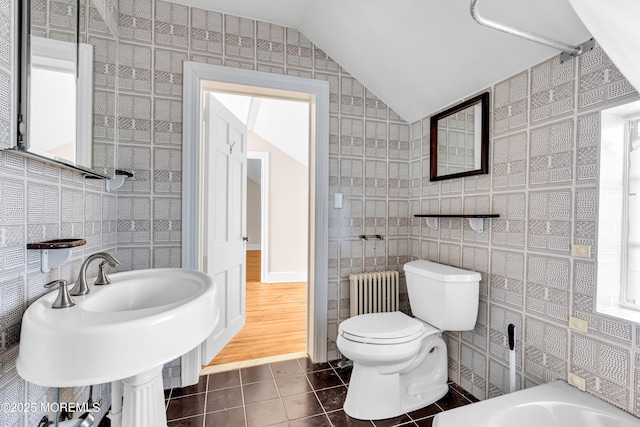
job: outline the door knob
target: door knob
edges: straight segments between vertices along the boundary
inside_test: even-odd
[[[249,241],[249,237],[248,236],[244,236],[243,239],[243,241],[247,242]]]

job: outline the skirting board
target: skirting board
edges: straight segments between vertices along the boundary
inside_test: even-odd
[[[246,248],[247,252],[249,250],[260,250],[262,249],[261,244],[247,244]]]
[[[297,272],[267,272],[265,280],[263,283],[286,283],[303,282],[307,282],[308,279],[307,272],[303,271]]]

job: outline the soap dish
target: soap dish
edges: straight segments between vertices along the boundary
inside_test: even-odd
[[[41,250],[41,272],[46,273],[52,268],[58,268],[70,259],[72,251],[72,248],[87,244],[85,239],[76,239],[72,238],[70,239],[59,239],[27,244],[27,249]]]

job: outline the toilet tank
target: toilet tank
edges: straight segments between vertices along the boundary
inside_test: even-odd
[[[411,309],[414,316],[441,330],[459,331],[472,330],[476,323],[479,301],[479,283],[482,277],[479,273],[425,260],[415,260],[404,265],[408,295]]]

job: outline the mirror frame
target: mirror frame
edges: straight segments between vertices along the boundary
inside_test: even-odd
[[[87,167],[64,161],[63,159],[53,158],[30,150],[28,142],[28,117],[30,82],[29,73],[31,61],[30,24],[30,16],[28,8],[31,2],[27,0],[19,0],[17,10],[16,40],[17,40],[16,58],[19,69],[17,73],[16,88],[18,117],[17,122],[17,132],[13,146],[9,149],[29,157],[77,171],[87,176],[102,179],[113,179],[115,175],[115,163],[113,176],[107,175],[93,168]],[[77,28],[80,28],[80,0],[77,0]],[[76,33],[76,63],[79,59],[79,33]],[[90,148],[93,152],[93,135]],[[89,123],[94,119],[91,116]]]
[[[450,108],[431,117],[430,128],[430,181],[435,181],[484,174],[488,174],[489,144],[489,92],[485,92]],[[437,162],[438,164],[438,121],[461,111],[476,104],[481,104],[481,110],[480,155],[480,168],[468,171],[442,175],[438,175]]]

